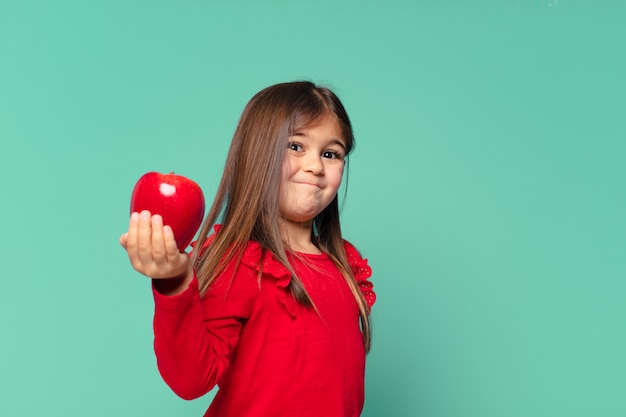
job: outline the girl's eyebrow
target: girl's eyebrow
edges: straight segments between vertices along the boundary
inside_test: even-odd
[[[333,139],[329,142],[332,144],[334,144],[339,145],[345,152],[346,147],[343,141],[341,141],[337,139]]]
[[[327,141],[328,145],[332,144],[340,146],[345,152],[346,147],[344,141],[334,138],[332,138]],[[308,137],[306,133],[300,131],[296,131],[291,134],[290,133],[290,137],[298,136],[299,137]]]

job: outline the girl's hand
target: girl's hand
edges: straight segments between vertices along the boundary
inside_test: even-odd
[[[120,242],[126,251],[133,268],[142,274],[154,279],[177,279],[177,281],[190,281],[193,276],[193,272],[188,254],[179,251],[171,227],[163,225],[162,217],[158,215],[152,215],[147,210],[140,213],[131,213],[128,232],[120,236]]]

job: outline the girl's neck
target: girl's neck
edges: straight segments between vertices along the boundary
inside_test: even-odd
[[[311,238],[312,234],[312,221],[302,223],[300,222],[293,222],[287,219],[281,218],[280,221],[281,231],[285,242],[289,250],[296,252],[315,254],[321,254],[321,252],[317,246],[313,243]]]

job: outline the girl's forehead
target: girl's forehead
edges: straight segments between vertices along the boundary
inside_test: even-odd
[[[319,127],[323,125],[335,125],[337,130],[341,131],[341,124],[338,117],[334,113],[327,111],[315,118],[304,120],[298,125],[298,124],[295,125],[293,130],[309,129]]]

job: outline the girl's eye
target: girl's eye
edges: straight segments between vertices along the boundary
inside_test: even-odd
[[[298,152],[302,152],[303,150],[302,145],[292,142],[288,144],[288,148],[291,150]]]
[[[339,153],[334,151],[326,151],[321,155],[325,158],[334,159],[339,159],[343,156]]]

